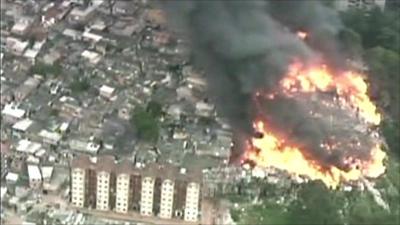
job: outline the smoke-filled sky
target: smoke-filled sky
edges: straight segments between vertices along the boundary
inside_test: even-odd
[[[256,112],[253,100],[254,91],[261,89],[266,92],[271,92],[278,87],[278,83],[285,74],[289,64],[296,58],[300,59],[304,62],[314,61],[323,55],[325,62],[336,68],[344,65],[337,49],[336,36],[342,25],[335,11],[323,5],[318,1],[301,0],[269,1],[218,1],[171,0],[160,2],[162,8],[166,10],[169,18],[174,28],[182,32],[190,38],[196,64],[206,70],[206,76],[208,80],[210,95],[214,100],[221,115],[228,118],[233,128],[249,135],[253,133],[252,123]],[[294,140],[301,139],[312,148],[316,156],[325,154],[319,146],[321,138],[326,138],[335,133],[324,121],[316,121],[308,115],[308,111],[298,102],[283,97],[266,103],[263,114],[267,115],[275,127],[289,132]],[[295,35],[298,30],[303,30],[310,33],[310,38],[306,43]]]

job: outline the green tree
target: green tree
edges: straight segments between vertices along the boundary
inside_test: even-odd
[[[322,4],[328,7],[333,8],[335,7],[335,0],[320,0]]]
[[[32,74],[37,74],[45,76],[50,75],[57,76],[62,73],[62,69],[61,65],[57,63],[52,65],[50,65],[42,63],[37,63],[31,67],[30,72]]]
[[[50,112],[50,115],[56,117],[59,115],[59,110],[52,108]]]
[[[153,143],[157,141],[159,136],[159,125],[157,119],[149,112],[140,107],[137,107],[134,111],[131,120],[132,125],[134,126],[140,139],[147,142],[153,142]]]
[[[346,28],[342,30],[339,34],[339,40],[341,44],[343,51],[348,53],[350,57],[359,56],[362,52],[362,41],[361,37],[358,33],[351,29]]]
[[[71,91],[75,93],[79,93],[87,91],[90,87],[90,83],[89,79],[85,78],[81,78],[81,79],[73,81],[70,85],[69,88],[70,86]]]
[[[354,202],[352,202],[350,207],[348,219],[348,224],[353,225],[384,225],[397,224],[396,221],[398,222],[398,219],[396,219],[396,215],[387,211],[375,203],[373,197],[367,192],[363,193],[358,193],[358,195]]]
[[[393,152],[400,160],[400,146],[399,142],[400,138],[400,122],[398,121],[391,122],[389,121],[384,121],[382,125],[382,128],[383,134],[388,145],[390,151]]]
[[[383,103],[386,110],[390,115],[396,119],[400,119],[400,94],[398,90],[400,82],[400,57],[398,53],[378,46],[365,51],[364,58],[366,62],[370,69],[369,73],[372,86],[376,86],[374,88],[380,92],[378,95]]]
[[[395,50],[399,50],[400,48],[400,41],[399,28],[395,29],[394,29],[390,27],[384,27],[380,29],[380,31],[377,36],[377,41],[379,45],[381,45],[387,49]]]
[[[374,8],[373,10],[353,9],[345,11],[341,15],[342,20],[347,28],[352,29],[360,35],[362,39],[363,47],[367,49],[381,45],[388,49],[395,51],[399,51],[399,40],[400,14],[395,11],[382,11],[378,8]]]
[[[163,111],[162,110],[162,105],[158,102],[153,100],[151,101],[147,104],[146,111],[150,113],[153,117],[157,118],[161,116]]]
[[[335,224],[342,224],[342,220],[339,211],[340,207],[337,202],[333,193],[320,181],[313,181],[306,184],[302,184],[299,189],[297,199],[293,202],[289,208],[289,212],[290,224],[310,224],[308,225],[316,224],[320,225]]]
[[[248,225],[246,224],[257,225],[257,224],[264,225],[282,225],[286,224],[288,225],[293,223],[287,218],[288,214],[284,209],[284,207],[275,203],[264,202],[263,204],[259,205],[253,205],[246,207],[244,211],[234,210],[231,211],[231,215],[233,220],[239,224]]]

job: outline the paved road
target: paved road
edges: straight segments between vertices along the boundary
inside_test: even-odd
[[[76,211],[78,210],[82,213],[88,214],[94,216],[101,217],[107,219],[128,221],[137,222],[141,222],[146,224],[155,225],[197,225],[201,222],[196,223],[183,221],[178,219],[170,219],[168,220],[155,217],[148,217],[142,216],[138,213],[134,212],[130,212],[126,214],[122,214],[111,211],[105,211],[93,210],[78,208],[72,206],[64,199],[59,196],[53,195],[42,195],[42,201],[35,206],[35,208],[45,208],[47,204],[53,206],[58,204],[62,210],[63,207],[67,210],[72,210]],[[20,225],[25,220],[17,215],[13,214],[4,219],[4,225]]]
[[[108,211],[106,212],[96,210],[92,210],[77,208],[75,209],[80,211],[80,212],[109,219],[120,220],[131,221],[136,222],[140,222],[148,224],[157,225],[196,225],[200,224],[200,222],[196,223],[183,221],[184,220],[172,219],[168,220],[155,217],[148,217],[142,216],[138,213],[132,212],[130,212],[126,214],[122,214]]]

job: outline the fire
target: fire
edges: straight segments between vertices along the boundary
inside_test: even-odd
[[[377,112],[377,108],[369,98],[368,93],[368,86],[364,79],[364,75],[350,71],[346,71],[334,76],[330,73],[325,65],[318,67],[304,68],[300,63],[295,63],[289,67],[288,75],[281,81],[281,85],[286,93],[288,95],[300,92],[307,92],[305,93],[320,91],[324,92],[329,91],[335,91],[340,99],[343,99],[351,107],[353,107],[365,121],[374,125],[379,125],[381,121],[381,115]]]
[[[308,34],[307,33],[302,31],[298,31],[297,34],[298,37],[303,40],[307,38]]]
[[[313,180],[321,180],[328,186],[334,188],[338,186],[342,181],[353,181],[358,180],[363,177],[375,178],[384,173],[385,169],[383,162],[386,155],[380,148],[379,142],[372,150],[369,159],[364,161],[352,159],[348,159],[350,169],[345,171],[333,166],[329,168],[323,168],[310,158],[304,155],[305,150],[298,147],[288,145],[284,138],[280,137],[270,129],[265,121],[257,120],[254,125],[256,131],[264,135],[260,138],[253,138],[250,140],[251,144],[243,157],[253,162],[259,167],[276,168],[298,176],[305,176]],[[372,126],[380,124],[381,119],[381,115],[377,112],[377,108],[369,98],[367,93],[368,87],[363,75],[352,71],[345,71],[334,75],[325,65],[308,67],[297,62],[289,66],[287,75],[281,81],[281,90],[285,95],[290,97],[300,93],[325,92],[334,92],[337,99],[349,108],[361,119],[367,124]]]
[[[358,162],[348,171],[343,171],[335,167],[332,167],[327,170],[324,170],[311,160],[307,158],[299,148],[292,146],[287,146],[282,139],[280,139],[269,131],[267,126],[263,121],[258,121],[255,126],[257,131],[263,133],[263,137],[258,139],[253,137],[252,141],[253,149],[246,152],[245,158],[256,163],[259,166],[276,168],[287,172],[294,175],[302,175],[307,177],[312,180],[321,180],[329,187],[335,188],[339,185],[341,181],[354,181],[359,179],[362,177],[376,178],[385,172],[385,167],[382,163],[386,155],[377,145],[371,152],[371,159],[366,162]],[[259,151],[253,150],[258,149]]]

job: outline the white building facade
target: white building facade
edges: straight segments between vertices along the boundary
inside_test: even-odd
[[[119,174],[116,179],[116,198],[115,211],[119,213],[126,213],[128,212],[129,198],[129,186],[130,176],[127,174]]]
[[[72,185],[71,190],[71,201],[73,206],[78,207],[84,207],[85,197],[85,192],[84,194],[85,188],[85,178],[86,172],[84,169],[80,168],[75,168],[72,170],[71,177],[72,180],[71,185]]]
[[[192,182],[188,184],[186,191],[186,198],[185,205],[184,220],[187,221],[191,221],[193,222],[198,221],[199,211],[200,188],[201,187],[199,183]]]
[[[182,219],[189,222],[199,222],[200,196],[202,183],[201,172],[196,172],[186,173],[171,165],[167,166],[156,164],[151,164],[145,167],[136,167],[128,161],[120,162],[117,163],[113,158],[107,156],[96,158],[85,155],[73,159],[71,173],[71,202],[72,206],[81,208],[85,207],[107,212],[111,210],[117,213],[126,214],[131,211],[137,211],[143,216],[157,216],[163,219]]]
[[[97,192],[96,199],[97,197],[96,208],[98,210],[102,210],[104,211],[109,210],[110,188],[110,173],[105,171],[101,171],[97,173]]]
[[[149,216],[153,215],[153,205],[154,193],[154,189],[155,179],[151,177],[144,177],[142,180],[141,196],[140,207],[140,214],[145,216]]]
[[[172,218],[173,209],[174,191],[174,183],[172,180],[168,179],[164,180],[163,180],[161,188],[161,197],[160,208],[160,212],[159,216],[162,218],[168,219]]]

